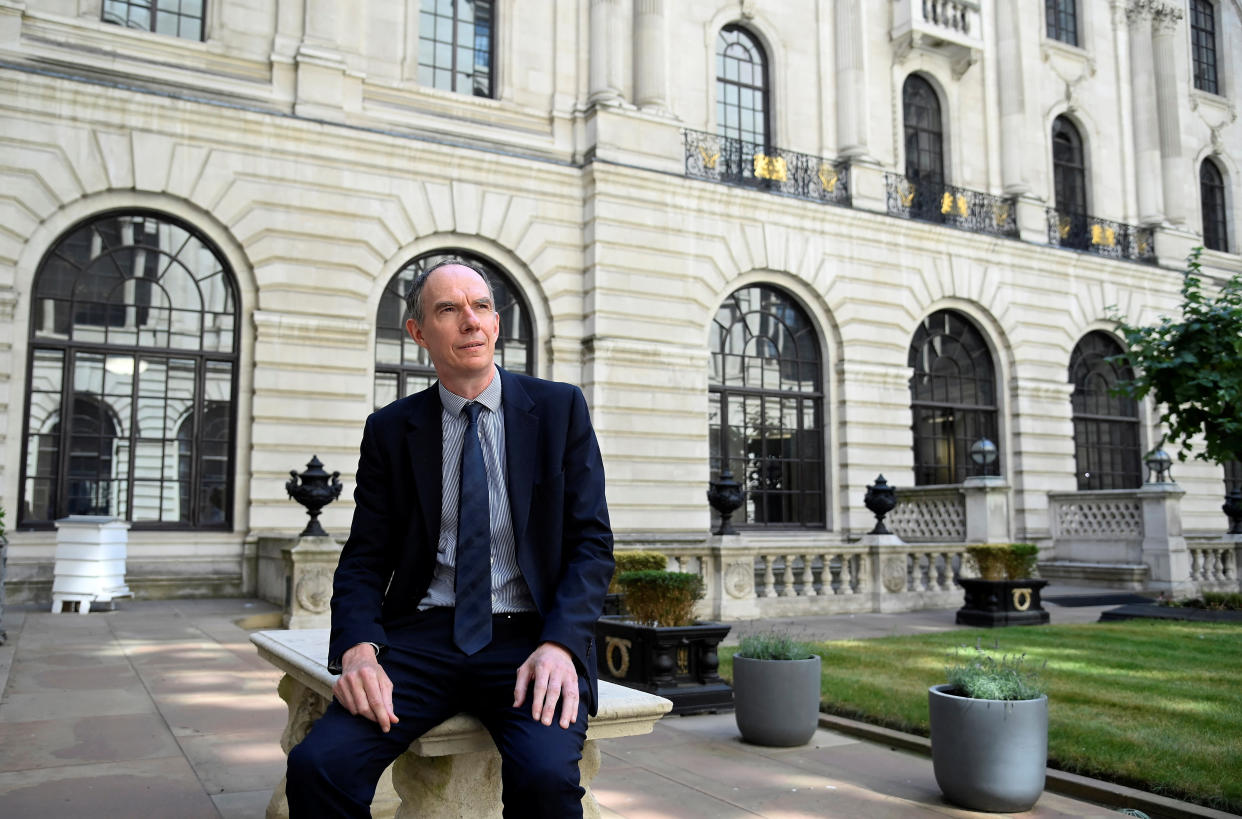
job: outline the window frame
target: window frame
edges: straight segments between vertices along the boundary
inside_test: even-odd
[[[487,66],[487,84],[486,93],[480,93],[475,86],[477,79],[475,69],[480,51],[472,45],[468,47],[459,45],[460,27],[466,24],[460,17],[460,4],[468,0],[452,0],[452,31],[452,41],[439,40],[434,30],[429,37],[424,30],[429,14],[434,21],[445,17],[434,9],[427,11],[422,5],[428,0],[421,0],[418,9],[419,19],[417,45],[418,50],[415,62],[415,79],[420,86],[442,92],[486,99],[498,99],[498,89],[496,59],[498,31],[498,3],[493,0],[476,0],[488,3],[488,38],[486,54]],[[458,71],[458,61],[463,51],[469,51],[474,61],[469,72]],[[436,73],[446,70],[451,80],[449,88],[442,88],[435,83]],[[448,49],[451,59],[447,68],[435,60],[441,46]],[[423,48],[426,41],[432,43],[432,57],[429,63],[423,61]],[[459,75],[464,75],[470,86],[467,90],[458,88]],[[430,83],[423,76],[424,69],[431,70]],[[474,29],[476,22],[472,19],[469,24]],[[474,35],[477,43],[477,30]]]
[[[1075,474],[1078,491],[1137,489],[1143,484],[1142,429],[1139,402],[1112,394],[1111,388],[1121,381],[1133,379],[1133,370],[1123,362],[1108,360],[1125,354],[1125,348],[1116,338],[1103,331],[1092,331],[1083,335],[1072,350],[1067,369],[1068,381],[1073,388],[1070,397],[1075,459]],[[1103,379],[1103,390],[1088,390],[1090,384]],[[1108,472],[1096,465],[1110,465]]]
[[[1200,165],[1199,180],[1202,236],[1204,247],[1210,250],[1226,253],[1230,252],[1229,233],[1229,218],[1227,202],[1227,188],[1224,174],[1215,160],[1210,156],[1204,158]],[[1214,174],[1216,179],[1204,179],[1206,173]]]
[[[909,382],[914,482],[916,486],[959,485],[967,478],[1000,474],[1002,460],[999,456],[993,464],[975,464],[969,453],[973,443],[985,437],[999,446],[1000,436],[999,371],[994,353],[983,330],[963,311],[947,308],[932,312],[920,320],[909,345],[907,363],[913,371]],[[936,375],[934,366],[924,367],[925,350],[936,352],[935,361],[945,356],[935,349],[937,339],[952,339],[964,352],[973,366],[982,360],[990,372],[968,376],[975,395],[979,394],[981,385],[987,385],[991,400],[974,401],[920,398],[918,390],[922,387],[935,395],[938,385],[948,394],[954,387],[962,394],[961,386],[950,384],[944,375]],[[950,435],[920,435],[921,418],[926,413],[940,413]],[[923,454],[928,450],[943,449],[944,461],[936,457],[927,460]],[[956,321],[961,328],[953,329],[948,320]],[[935,444],[939,441],[945,442],[943,448]],[[925,379],[925,386],[918,383],[920,379]]]
[[[902,99],[903,146],[905,153],[905,175],[911,183],[923,181],[942,186],[947,180],[947,164],[945,154],[946,138],[944,124],[943,105],[935,86],[927,79],[918,73],[910,73],[903,82]],[[927,111],[927,118],[934,121],[934,128],[911,122],[914,104],[921,95],[931,99],[932,106],[919,106]],[[910,145],[912,136],[918,145],[916,157],[934,157],[936,161],[934,169],[912,164]],[[924,147],[924,142],[933,142],[933,147]]]
[[[1197,90],[1216,95],[1222,95],[1220,79],[1221,72],[1216,5],[1210,0],[1190,0],[1189,15],[1189,29],[1193,87]]]
[[[759,36],[751,29],[735,22],[722,26],[717,34],[714,64],[716,65],[715,88],[716,132],[718,136],[735,140],[744,147],[743,155],[770,151],[774,144],[772,128],[771,60]],[[729,46],[736,44],[725,40],[725,34],[737,33],[744,41],[742,45],[753,49],[758,59],[760,85],[746,84],[738,80],[731,80],[721,71],[721,61],[729,58],[726,53]],[[763,108],[761,120],[762,139],[749,139],[744,134],[754,132],[742,128],[741,113],[747,111],[754,113],[754,108],[743,108],[740,103],[744,90],[756,95]],[[737,128],[730,130],[720,112],[730,107],[727,90],[731,87],[737,89],[739,117]],[[749,64],[754,67],[757,61],[751,60]]]
[[[1090,211],[1086,148],[1081,132],[1075,123],[1063,114],[1054,118],[1050,132],[1050,141],[1053,177],[1053,197],[1056,211],[1063,215],[1085,218]],[[1077,154],[1076,162],[1059,161],[1057,152],[1058,136],[1066,136],[1071,149]],[[1078,195],[1073,202],[1064,202],[1062,179],[1068,174],[1074,174]]]
[[[1081,21],[1077,4],[1077,0],[1045,0],[1045,36],[1049,39],[1080,49],[1082,40]]]
[[[180,0],[175,3],[176,7],[175,11],[160,8],[161,4],[172,5],[171,0],[148,0],[149,6],[142,6],[129,0],[104,0],[100,5],[100,21],[108,25],[115,25],[132,30],[142,31],[163,36],[170,36],[194,42],[206,42],[207,38],[208,0],[201,0],[200,15],[182,14]],[[147,9],[150,14],[149,25],[145,27],[133,26],[130,14],[135,6]],[[177,34],[159,30],[159,20],[161,15],[171,16],[177,18]],[[182,19],[197,20],[198,26],[198,37],[191,37],[181,34],[181,23]],[[125,5],[127,12],[125,19],[109,19],[109,5],[114,4]]]
[[[17,528],[24,531],[53,530],[55,521],[69,513],[73,447],[75,436],[73,409],[84,399],[113,410],[106,399],[126,396],[105,394],[97,396],[74,388],[78,356],[130,357],[136,365],[130,376],[130,433],[110,437],[127,442],[128,473],[124,480],[126,484],[125,515],[115,515],[129,522],[133,531],[233,531],[236,499],[242,312],[238,282],[226,255],[208,235],[188,221],[167,212],[142,207],[126,207],[102,211],[76,221],[58,235],[41,258],[31,286],[31,313],[26,361],[27,386],[23,402],[21,458],[19,470]],[[59,249],[79,232],[110,220],[128,217],[154,220],[179,227],[215,257],[231,308],[232,324],[229,351],[185,347],[109,343],[106,334],[104,341],[38,337],[39,328],[33,312],[40,308],[40,280]],[[192,421],[190,468],[191,507],[188,521],[134,520],[135,483],[153,479],[134,478],[138,444],[143,440],[138,423],[141,363],[156,360],[193,360],[194,382],[191,410],[171,437],[166,427],[162,438],[145,438],[162,441],[162,458],[175,460],[178,478],[184,454],[178,446],[184,439],[179,432],[187,419]],[[207,374],[212,364],[223,364],[229,368],[228,391],[227,438],[223,440],[225,467],[221,521],[203,522],[205,510],[197,494],[206,462],[220,459],[205,450],[203,434],[213,409],[206,388]],[[31,502],[27,492],[28,468],[32,436],[58,435],[52,520],[27,517],[25,513]],[[35,433],[30,426],[36,358],[45,351],[56,351],[60,357],[60,395],[57,403],[55,433]],[[164,484],[175,481],[162,469],[158,480],[163,498]],[[77,269],[75,284],[98,256]],[[72,309],[68,313],[70,326],[77,326]],[[164,388],[167,397],[168,379],[165,375]],[[170,457],[168,447],[178,447]],[[183,486],[177,497],[185,497]]]
[[[710,332],[708,386],[709,422],[709,480],[717,480],[723,468],[729,468],[742,489],[743,504],[732,518],[736,528],[754,531],[824,531],[831,525],[827,471],[828,458],[823,339],[809,312],[789,291],[776,285],[762,282],[736,288],[722,301],[713,318]],[[745,317],[758,312],[761,326],[771,323],[769,331],[779,326],[799,350],[798,356],[762,356],[747,352],[755,341],[770,339],[767,334],[754,334]],[[769,371],[759,364],[760,385],[749,384],[748,359],[776,358],[780,381],[774,389],[762,383]],[[746,438],[750,423],[730,424],[730,408],[749,405],[760,407],[762,421],[754,425],[755,438]],[[771,452],[768,444],[785,439],[801,447],[810,441],[814,451]],[[811,373],[814,389],[783,389],[787,368],[797,375],[788,379],[796,384]],[[728,357],[738,359],[741,384],[729,379]],[[730,429],[742,428],[741,452],[732,452]],[[780,481],[776,487],[756,487],[765,473]],[[781,421],[776,427],[766,422],[773,403]],[[742,304],[740,296],[753,290],[758,306]],[[785,411],[792,410],[797,419],[794,427],[784,427]],[[740,324],[743,337],[740,347],[728,343]],[[727,328],[720,319],[732,305],[735,311]],[[717,424],[712,424],[710,407],[718,408]],[[719,514],[711,511],[713,527],[719,523]],[[809,487],[797,485],[813,475]],[[758,441],[758,452],[750,451]],[[805,423],[809,411],[812,423]]]

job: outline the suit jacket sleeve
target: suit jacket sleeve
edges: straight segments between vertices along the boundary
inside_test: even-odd
[[[397,542],[393,528],[396,523],[391,488],[393,484],[391,468],[386,452],[392,451],[381,444],[376,415],[368,419],[363,435],[354,495],[355,509],[350,535],[343,548],[335,575],[331,604],[332,620],[328,668],[333,673],[340,673],[340,660],[345,651],[361,642],[370,642],[382,646],[388,643],[381,617],[384,594],[394,570],[393,544]]]
[[[602,459],[585,400],[580,390],[574,386],[571,396],[563,460],[563,514],[560,522],[562,567],[550,608],[544,612],[542,639],[560,644],[568,649],[581,669],[594,681],[595,658],[593,652],[595,624],[602,612],[603,602],[614,568],[613,540],[605,496],[605,483]]]

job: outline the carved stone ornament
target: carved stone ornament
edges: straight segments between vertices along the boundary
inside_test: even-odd
[[[1177,29],[1184,16],[1183,9],[1171,6],[1161,6],[1153,10],[1153,30],[1157,33],[1172,33]]]
[[[748,560],[732,562],[724,572],[724,587],[729,596],[735,599],[747,599],[753,595],[754,587],[754,568],[752,563]]]
[[[332,594],[333,572],[328,567],[320,566],[305,570],[300,576],[296,584],[295,595],[299,607],[308,613],[317,614],[328,611]]]
[[[739,12],[741,17],[745,19],[750,20],[754,18],[756,13],[755,4],[755,0],[739,0]]]
[[[889,592],[895,594],[907,590],[907,568],[904,558],[893,556],[885,560],[881,571],[883,587]]]

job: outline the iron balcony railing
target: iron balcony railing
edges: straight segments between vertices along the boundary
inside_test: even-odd
[[[1059,211],[1050,207],[1047,211],[1049,245],[1089,252],[1107,257],[1151,264],[1157,263],[1154,245],[1154,230],[1103,219],[1086,214]]]
[[[848,163],[832,161],[815,156],[757,144],[715,134],[685,129],[683,133],[685,150],[685,171],[687,176],[732,185],[755,188],[819,202],[850,206]]]
[[[932,180],[912,180],[900,174],[886,173],[887,213],[893,216],[942,224],[968,231],[1017,238],[1019,234],[1016,218],[1016,199],[1000,197]]]

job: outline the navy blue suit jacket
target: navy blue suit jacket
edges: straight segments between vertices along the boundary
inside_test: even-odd
[[[518,565],[543,622],[541,639],[565,646],[590,684],[589,712],[594,715],[598,699],[594,631],[614,565],[602,461],[584,397],[576,386],[501,371],[509,497]],[[390,404],[369,416],[364,430],[354,496],[356,505],[350,535],[342,550],[334,581],[329,669],[338,674],[342,653],[361,642],[388,645],[387,629],[414,615],[432,580],[440,531],[442,489],[442,408],[436,384],[430,388]]]

